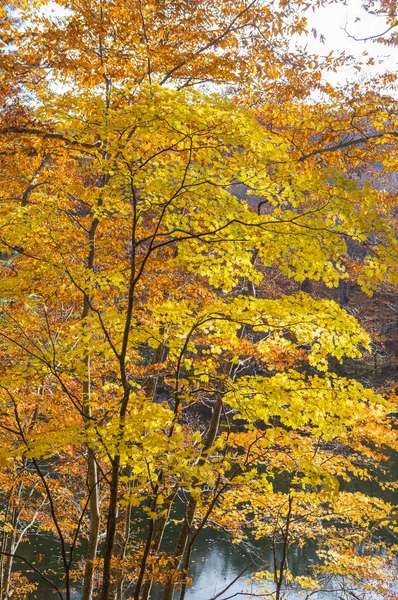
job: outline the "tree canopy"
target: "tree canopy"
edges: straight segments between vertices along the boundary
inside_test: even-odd
[[[394,423],[396,396],[344,371],[349,362],[359,371],[376,340],[359,311],[351,311],[335,291],[350,282],[363,300],[386,287],[395,291],[397,247],[394,224],[397,123],[393,75],[382,72],[377,80],[332,88],[323,75],[345,63],[342,56],[317,57],[293,47],[295,36],[307,30],[306,12],[322,7],[324,1],[158,0],[68,0],[56,2],[10,2],[1,7],[1,67],[0,292],[1,522],[2,526],[1,599],[27,596],[33,586],[18,570],[18,545],[34,531],[51,531],[59,543],[62,577],[40,568],[40,557],[29,565],[60,599],[70,600],[75,586],[83,598],[148,600],[156,583],[163,600],[184,599],[190,580],[190,552],[204,527],[224,531],[235,544],[248,537],[273,553],[273,570],[260,569],[256,577],[279,600],[290,586],[309,595],[336,588],[342,598],[393,598],[394,535],[398,533],[397,512],[387,493],[397,489],[387,464],[398,448]],[[318,545],[319,561],[306,576],[289,571],[289,551],[312,540]],[[389,32],[376,40],[394,45],[397,14],[394,1],[364,2],[365,9],[385,16]],[[348,482],[372,480],[381,490],[372,497],[352,489]],[[171,530],[176,541],[173,549],[164,544]]]

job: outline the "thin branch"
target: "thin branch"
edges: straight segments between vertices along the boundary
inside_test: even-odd
[[[70,565],[67,561],[66,553],[65,540],[56,515],[54,502],[51,491],[38,463],[36,458],[32,457],[32,461],[45,489],[49,501],[52,520],[57,531],[61,547],[61,552],[63,561],[66,580],[66,592],[67,600],[71,599],[70,598],[69,577]],[[19,415],[17,403],[13,395],[7,388],[5,388],[13,402],[16,421],[20,432],[21,437],[27,449],[29,449],[29,445],[25,435]]]
[[[194,59],[210,48],[216,45],[233,30],[234,25],[244,14],[248,12],[253,5],[256,4],[257,0],[254,0],[244,8],[241,12],[237,14],[225,30],[220,34],[204,46],[198,50],[192,55],[192,59]],[[167,82],[170,77],[177,71],[185,65],[187,64],[188,60],[184,60],[168,71],[159,84],[162,85]]]
[[[361,38],[358,38],[348,32],[347,27],[341,28],[344,30],[348,37],[356,41],[366,41],[380,38],[388,33],[393,29],[398,26],[398,22],[392,25],[385,30],[384,32],[377,34]]]
[[[151,63],[149,49],[149,41],[147,33],[145,20],[142,7],[142,0],[140,0],[139,3],[139,10],[142,24],[145,41],[146,45],[147,57],[147,66],[148,80],[150,85],[152,84],[151,73],[152,69],[151,68]]]
[[[241,596],[248,596],[251,598],[255,597],[258,598],[263,598],[270,597],[274,596],[274,593],[270,593],[258,594],[250,592],[238,592],[234,594],[223,599],[224,600],[229,600],[236,597]],[[211,600],[213,599],[208,599]]]
[[[24,562],[32,569],[44,580],[48,583],[55,589],[59,596],[61,600],[64,600],[63,596],[61,592],[54,582],[48,578],[38,569],[29,561],[24,557],[20,555],[6,552],[0,549],[0,554],[14,558],[20,560]]]
[[[219,592],[210,598],[209,600],[215,600],[218,598],[231,588],[243,575],[255,562],[254,558],[251,562],[247,564],[230,583]],[[268,549],[269,545],[270,544],[268,544],[262,553],[264,553],[266,549]]]
[[[30,196],[34,189],[40,186],[51,182],[44,182],[38,183],[36,182],[38,177],[48,162],[50,158],[50,154],[44,154],[44,155],[40,163],[33,176],[30,180],[27,187],[22,196],[21,205],[25,207],[28,203]]]
[[[89,493],[87,497],[77,524],[76,531],[74,536],[70,547],[69,560],[69,567],[73,566],[72,565],[73,559],[73,555],[78,539],[79,534],[81,529],[82,522],[86,511],[90,501],[91,496],[94,490],[100,483],[99,479],[97,479],[96,484],[90,489],[89,487]]]
[[[322,154],[331,152],[335,152],[348,147],[365,143],[370,140],[374,139],[378,139],[389,136],[398,137],[398,131],[388,131],[384,132],[380,132],[375,134],[367,135],[349,140],[348,141],[339,143],[312,151],[302,156],[298,159],[298,162],[302,162],[314,156]]]
[[[15,134],[30,135],[36,135],[44,137],[46,139],[54,139],[59,140],[63,142],[69,146],[79,146],[84,148],[93,149],[102,147],[102,142],[100,141],[92,143],[69,139],[62,134],[47,132],[39,129],[24,127],[13,126],[0,129],[0,135],[3,134],[7,135],[17,133]]]

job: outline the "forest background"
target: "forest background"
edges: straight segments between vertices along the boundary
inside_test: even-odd
[[[261,596],[280,600],[296,589],[306,598],[394,598],[397,510],[383,493],[397,491],[391,464],[396,454],[397,245],[396,240],[397,151],[396,74],[384,68],[364,78],[373,56],[315,55],[293,41],[310,32],[306,15],[334,2],[324,0],[151,0],[68,0],[52,3],[20,0],[1,4],[0,214],[1,274],[0,362],[1,514],[0,599],[33,597],[49,586],[59,599],[184,599],[190,584],[191,551],[205,528],[221,531],[235,544],[254,539],[259,549],[254,563]],[[393,48],[397,45],[397,7],[394,0],[365,0],[361,8],[375,19],[375,32],[369,41]],[[40,553],[30,562],[20,549],[39,532],[50,532],[59,546],[59,571],[51,573]],[[288,569],[291,551],[315,542],[319,559],[305,574],[296,575]],[[334,86],[328,73],[354,67],[359,77]],[[372,481],[381,491],[373,495],[348,490],[349,481]],[[265,568],[261,556],[270,549],[273,568]],[[20,571],[26,562],[36,579]]]

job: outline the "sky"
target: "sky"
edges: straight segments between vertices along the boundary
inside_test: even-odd
[[[370,76],[387,70],[398,73],[398,47],[391,47],[370,40],[366,41],[356,41],[349,37],[348,33],[357,38],[363,38],[384,32],[388,27],[384,18],[368,14],[361,6],[361,0],[347,0],[347,5],[342,1],[319,10],[314,13],[310,10],[306,11],[310,30],[315,27],[317,34],[317,39],[312,33],[306,38],[300,37],[301,44],[308,44],[307,50],[320,55],[327,55],[330,51],[339,52],[345,50],[347,54],[351,54],[358,58],[366,51],[375,61],[375,65],[363,67],[360,73],[352,67],[344,67],[337,73],[331,73],[327,75],[327,79],[334,84],[360,78],[366,79]],[[321,36],[325,36],[323,42],[321,42]]]

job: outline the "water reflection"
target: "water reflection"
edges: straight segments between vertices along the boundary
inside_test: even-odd
[[[192,553],[192,560],[190,574],[194,582],[193,586],[187,589],[185,600],[209,600],[219,593],[234,580],[239,579],[224,593],[216,599],[223,600],[232,596],[237,600],[254,600],[264,596],[260,595],[264,588],[249,578],[257,570],[273,570],[273,559],[271,550],[265,551],[261,544],[247,543],[234,545],[220,533],[204,529],[198,537]],[[47,573],[52,580],[62,588],[58,578],[61,571],[59,546],[54,538],[48,535],[38,534],[30,536],[30,541],[21,545],[18,553]],[[289,568],[294,576],[309,574],[311,565],[317,560],[315,543],[307,543],[303,548],[292,547],[289,552]],[[376,481],[356,481],[342,484],[342,488],[352,492],[357,491],[393,502],[396,500],[394,493],[387,491],[381,491]],[[38,591],[29,595],[29,600],[47,600],[54,597],[52,588],[42,580],[25,564],[15,560],[14,569],[22,571],[29,579],[39,584]],[[172,551],[176,541],[177,532],[171,528],[168,537],[164,541],[165,551]],[[319,593],[310,600],[333,600],[340,595]],[[283,597],[289,600],[303,600],[303,596],[293,590]],[[162,600],[162,593],[154,587],[151,594],[151,600]],[[398,465],[396,461],[390,465],[391,470],[389,475],[398,473]],[[83,545],[77,549],[76,559],[85,553]],[[80,595],[77,590],[72,600],[79,600]],[[37,564],[37,558],[39,554],[43,555],[43,560]],[[244,574],[238,579],[238,575],[248,566]],[[387,535],[386,539],[391,539],[391,544],[397,541]],[[179,600],[179,591],[175,596],[175,600]],[[246,591],[248,595],[236,595]],[[376,592],[371,600],[377,600]],[[398,587],[396,596],[398,600]],[[131,595],[131,589],[127,596]]]
[[[205,556],[201,555],[197,552],[193,560],[191,572],[195,583],[187,595],[187,599],[205,600],[214,596],[225,588],[229,583],[233,581],[242,569],[238,570],[233,557],[233,552],[225,552],[224,546],[220,545],[215,545],[209,550]],[[229,595],[242,589],[242,581],[234,585],[228,590]]]
[[[225,589],[225,593],[218,596],[216,600],[222,600],[233,596],[237,600],[242,599],[246,600],[262,598],[266,599],[267,595],[263,596],[264,586],[251,579],[251,575],[260,570],[273,571],[273,557],[270,548],[266,551],[258,544],[247,543],[236,545],[225,539],[219,533],[209,532],[198,537],[196,548],[192,551],[192,561],[190,573],[194,583],[186,592],[185,600],[210,600]],[[289,563],[289,567],[294,575],[308,573],[308,568],[315,558],[316,545],[308,545],[304,548],[292,548]],[[298,592],[292,591],[286,596],[289,600],[304,599]],[[151,596],[151,600],[162,600],[161,592],[154,590]],[[318,595],[318,600],[333,598],[329,595]],[[270,582],[268,592],[273,592],[273,586]],[[175,600],[179,600],[179,592],[175,592]],[[239,577],[244,569],[244,573]]]
[[[257,570],[273,570],[273,559],[270,551],[262,553],[261,547],[250,544],[234,545],[217,533],[204,532],[198,539],[196,548],[192,551],[192,562],[190,573],[194,582],[193,586],[187,589],[185,600],[210,600],[222,591],[242,573],[243,569],[253,562],[252,566],[227,589],[217,600],[224,600],[228,598],[235,600],[257,600],[268,596],[263,595],[264,587],[249,577]],[[20,553],[33,562],[40,551],[44,553],[46,558],[40,563],[40,567],[47,570],[49,576],[63,588],[56,576],[60,568],[57,545],[54,539],[37,535],[31,544],[24,544]],[[305,574],[316,557],[316,548],[314,544],[301,548],[291,548],[289,567],[294,575]],[[48,600],[55,597],[52,588],[43,581],[37,580],[37,575],[21,564],[21,569],[31,580],[39,583],[38,591],[29,595],[29,600]],[[312,600],[334,600],[340,597],[339,593],[320,593],[310,599]],[[297,591],[291,590],[283,596],[284,600],[303,600],[304,596]],[[162,600],[162,593],[154,587],[151,594],[151,600]],[[72,600],[79,600],[81,596],[78,590],[72,595]],[[180,591],[177,591],[173,600],[179,600]],[[273,584],[269,584],[269,593],[273,590]],[[372,600],[377,600],[378,596],[376,592]]]

